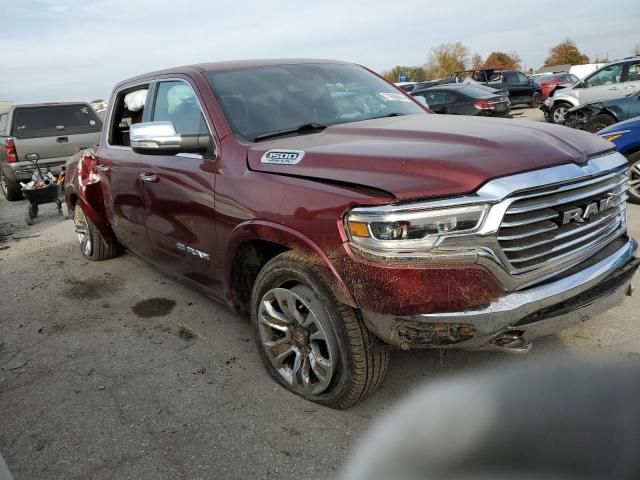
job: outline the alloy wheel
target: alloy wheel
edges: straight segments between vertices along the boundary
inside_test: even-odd
[[[91,238],[88,227],[88,222],[84,213],[80,207],[75,207],[74,218],[75,229],[82,251],[85,256],[91,256],[92,252],[92,245]]]
[[[566,113],[568,109],[565,107],[559,107],[554,110],[553,117],[554,123],[559,123],[563,121]]]
[[[629,188],[630,192],[636,199],[640,199],[640,160],[631,165],[630,169]]]
[[[4,174],[0,171],[0,188],[2,191],[2,193],[7,199],[8,195],[8,187],[6,179]]]
[[[261,342],[274,369],[295,390],[304,394],[320,394],[329,387],[336,367],[338,350],[332,333],[331,326],[322,305],[310,288],[300,284],[290,288],[274,288],[265,293],[260,303],[258,315],[258,324]]]

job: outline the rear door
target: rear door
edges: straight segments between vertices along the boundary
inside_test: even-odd
[[[428,90],[419,94],[419,95],[424,97],[429,107],[433,112],[441,114],[448,114],[456,101],[456,96],[448,92],[440,90]]]
[[[98,143],[102,127],[102,123],[93,109],[88,104],[62,104],[27,107],[18,107],[14,109],[11,121],[11,135],[14,139],[19,162],[26,161],[26,155],[35,154],[39,156],[41,165],[65,160],[76,152],[78,148],[89,147]]]
[[[213,143],[208,154],[145,155],[145,169],[142,173],[144,188],[144,199],[146,210],[146,227],[154,261],[168,270],[182,275],[192,281],[214,290],[219,284],[218,262],[214,251],[216,234],[214,218],[215,157]],[[213,131],[209,128],[201,107],[202,103],[193,85],[186,79],[171,79],[158,82],[154,88],[153,109],[149,121],[171,121],[178,133],[184,135],[208,135],[213,139]]]
[[[617,63],[605,67],[597,71],[590,75],[584,80],[582,88],[579,89],[579,103],[582,104],[595,101],[599,101],[619,98],[623,96],[622,81],[625,63]]]
[[[640,60],[635,60],[627,63],[624,74],[623,79],[623,91],[625,95],[634,94],[632,93],[640,92]]]
[[[107,217],[117,238],[125,247],[142,256],[149,257],[151,253],[146,233],[145,222],[145,209],[143,199],[143,189],[139,174],[147,167],[144,163],[147,157],[134,153],[130,147],[129,130],[131,124],[141,122],[148,109],[146,108],[148,85],[144,84],[123,89],[115,94],[109,117],[105,141],[101,144],[96,153],[97,168],[99,172]]]

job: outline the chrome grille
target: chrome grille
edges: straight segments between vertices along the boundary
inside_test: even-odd
[[[594,253],[610,242],[625,227],[628,180],[626,169],[618,170],[604,175],[527,190],[514,195],[501,223],[498,235],[498,241],[504,255],[509,264],[512,274],[516,275],[532,271],[555,262],[559,264],[565,264],[573,259]],[[582,222],[573,221],[565,223],[565,213],[577,209],[584,211],[588,205],[595,203],[599,206],[602,200],[607,201],[607,208],[592,215]]]

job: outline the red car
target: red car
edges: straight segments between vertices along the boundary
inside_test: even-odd
[[[546,124],[487,118],[432,115],[405,93],[364,67],[347,63],[312,60],[263,60],[196,65],[147,74],[119,83],[112,94],[99,146],[74,155],[67,167],[65,198],[73,212],[82,255],[92,260],[106,260],[125,248],[251,318],[257,346],[267,371],[285,388],[310,400],[338,408],[350,407],[375,389],[385,376],[390,349],[435,348],[496,349],[526,353],[532,339],[583,321],[622,301],[640,261],[633,256],[638,244],[626,235],[627,160],[605,140],[584,132]]]
[[[540,85],[542,93],[542,101],[546,100],[548,97],[553,96],[553,94],[558,87],[563,87],[572,85],[579,81],[578,77],[570,73],[562,72],[564,73],[559,73],[544,75],[536,78],[534,81]]]

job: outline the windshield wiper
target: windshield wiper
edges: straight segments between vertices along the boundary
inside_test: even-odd
[[[253,140],[255,142],[294,134],[299,133],[299,134],[306,133],[314,133],[319,132],[325,129],[329,125],[325,125],[317,123],[306,123],[291,129],[287,129],[275,132],[268,133],[255,136]]]

